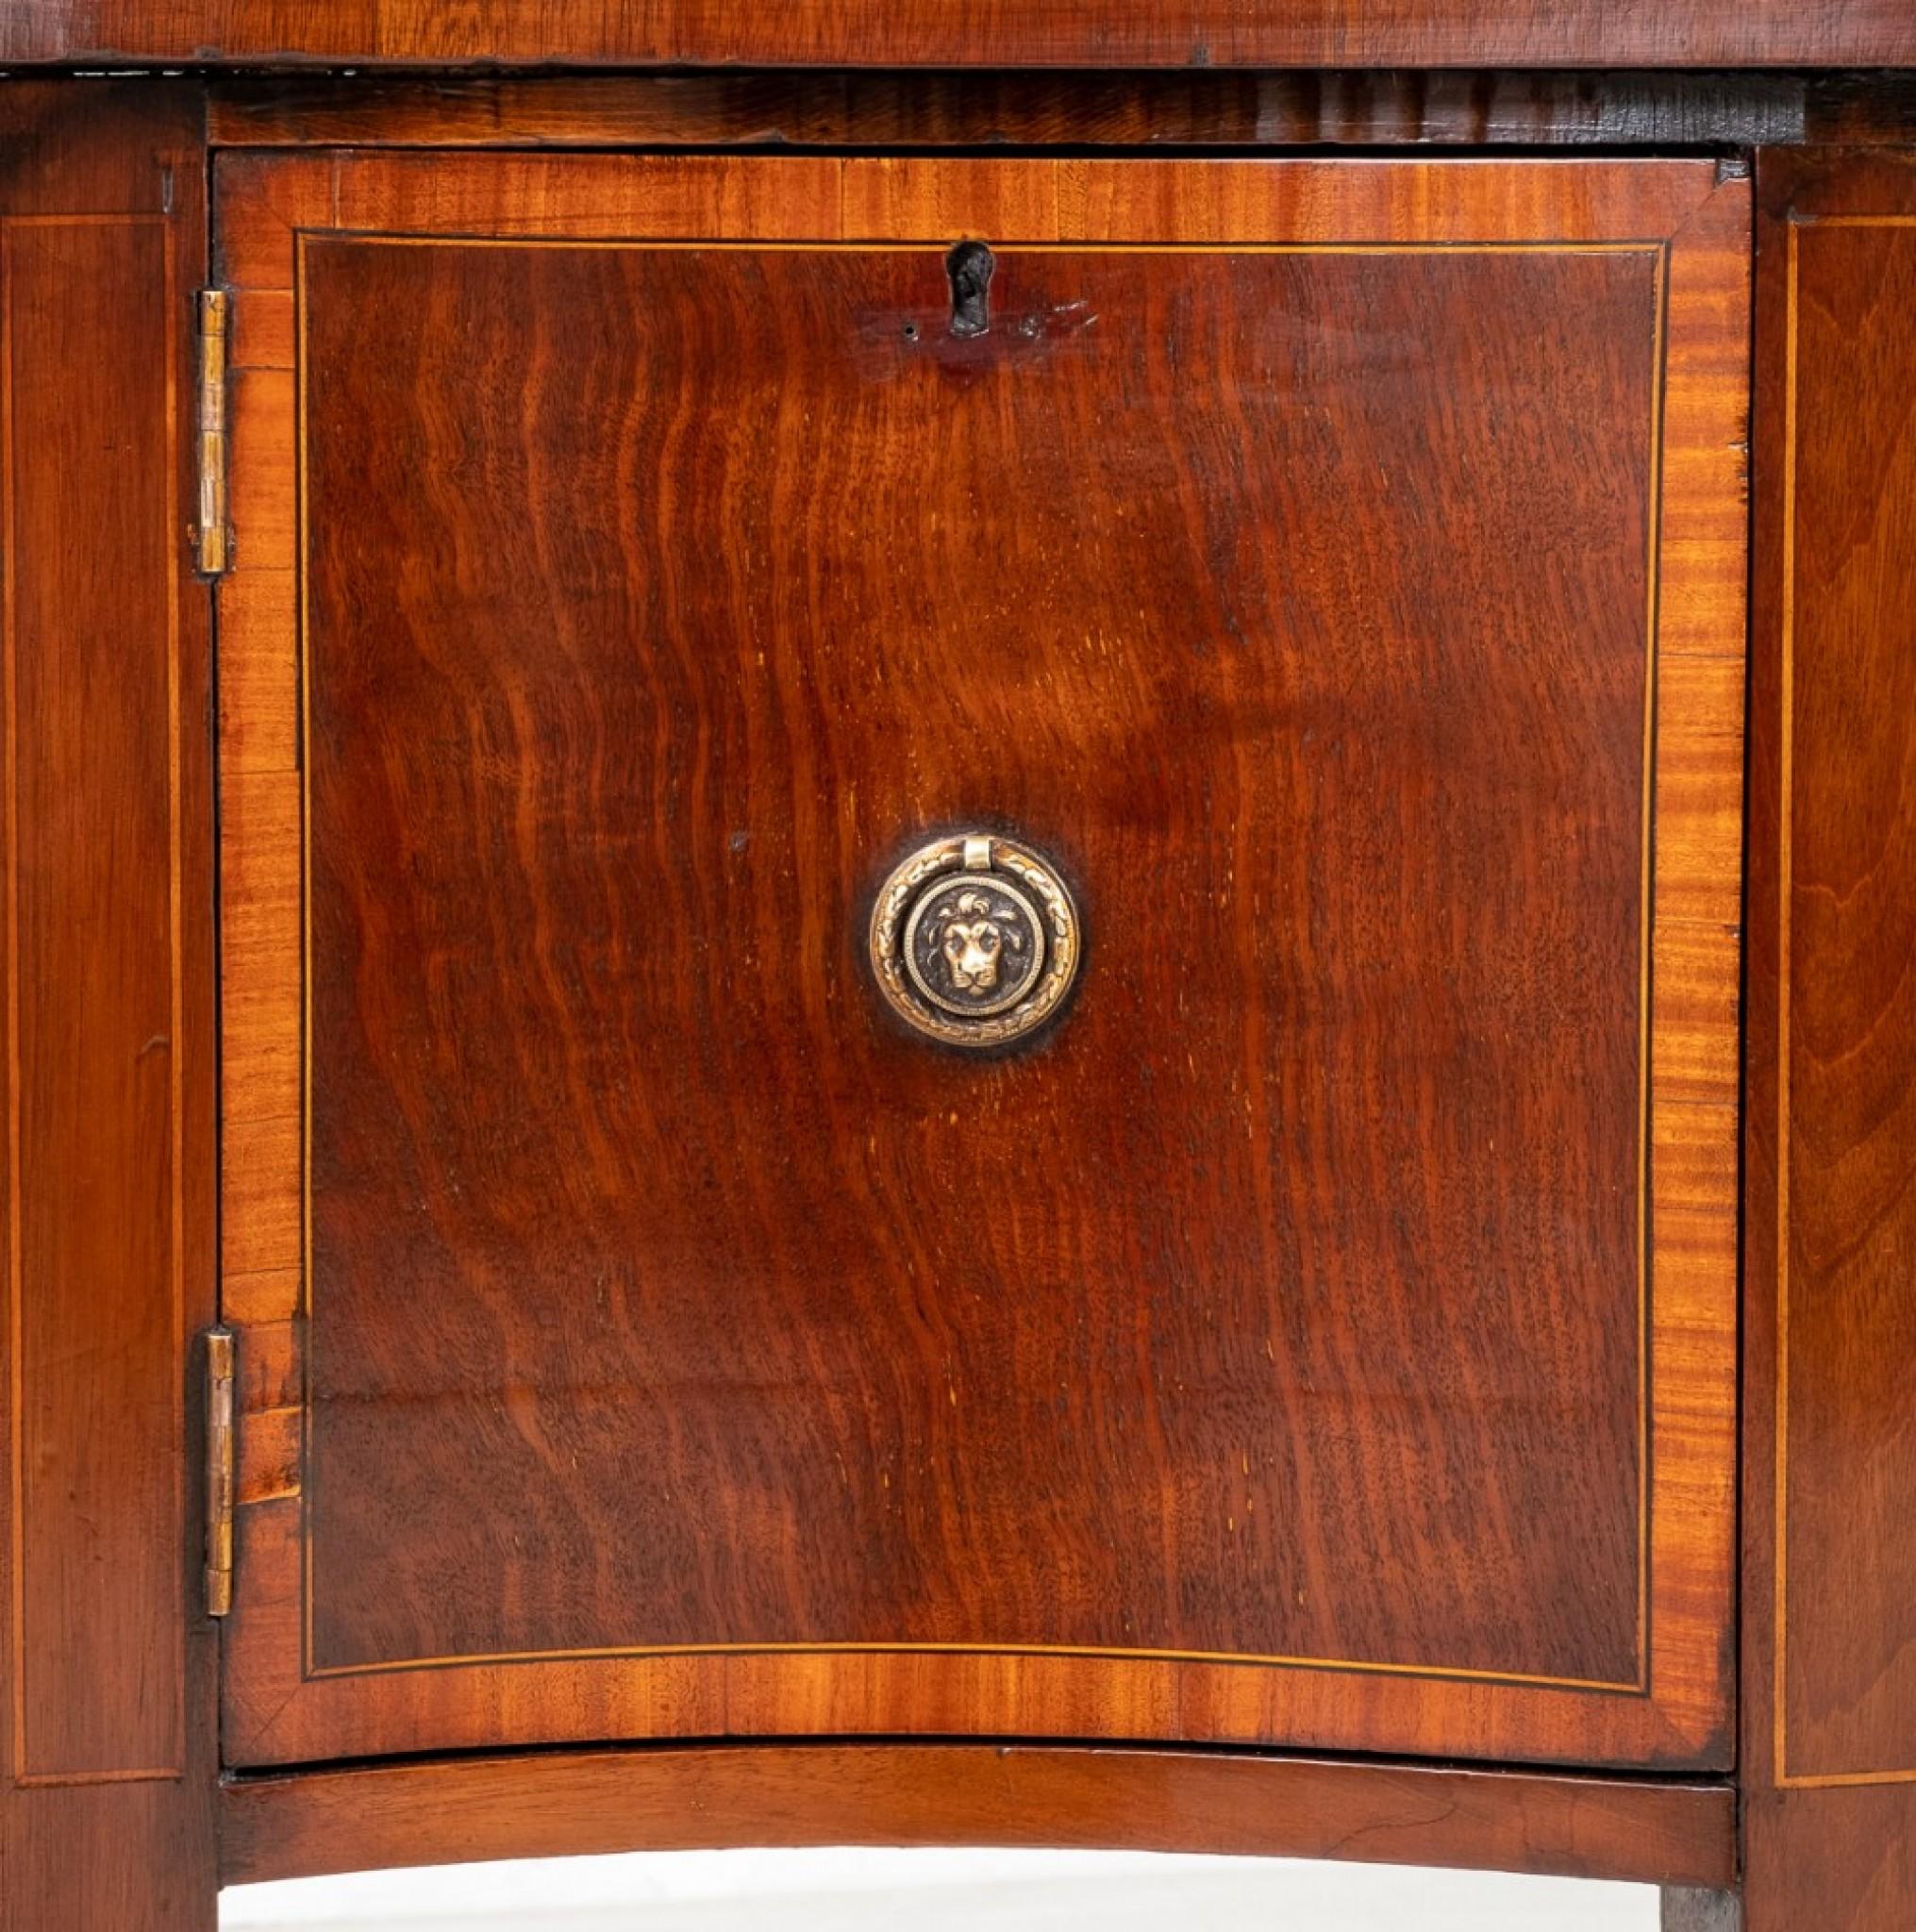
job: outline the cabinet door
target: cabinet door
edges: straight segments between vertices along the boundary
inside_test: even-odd
[[[220,590],[225,984],[225,1312],[240,1331],[242,1512],[225,1695],[228,1756],[254,1764],[582,1739],[929,1733],[1183,1740],[1660,1765],[1725,1763],[1734,1391],[1733,1196],[1748,189],[1701,161],[1141,161],[344,155],[225,158],[217,180],[223,279],[233,289],[235,569]],[[921,1032],[883,994],[871,949],[887,875],[926,841],[1036,853],[1078,916],[1075,983],[1036,1031],[980,1049]]]

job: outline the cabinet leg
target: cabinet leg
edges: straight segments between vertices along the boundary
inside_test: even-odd
[[[1728,1891],[1666,1886],[1661,1892],[1661,1932],[1741,1932],[1741,1912],[1738,1895]]]
[[[217,1932],[217,1888],[204,1796],[179,1781],[15,1790],[0,1805],[5,1829],[0,1857],[0,1932]]]
[[[1887,1783],[1879,1785],[1769,1791],[1746,1796],[1743,1822],[1743,1908],[1746,1932],[1909,1932],[1916,1924],[1916,1783]]]

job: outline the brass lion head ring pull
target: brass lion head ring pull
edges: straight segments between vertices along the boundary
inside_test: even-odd
[[[1057,1012],[1075,975],[1080,957],[1079,919],[1071,894],[1055,869],[1029,847],[995,835],[968,834],[940,839],[918,849],[894,869],[880,891],[871,924],[870,953],[878,985],[889,1004],[917,1030],[950,1044],[980,1048],[996,1047],[1032,1033]]]

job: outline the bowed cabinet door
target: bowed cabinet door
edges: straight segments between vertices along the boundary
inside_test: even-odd
[[[1672,1767],[1727,1763],[1734,1434],[1734,1205],[1748,188],[1701,161],[1146,161],[232,154],[217,171],[220,277],[232,290],[234,569],[220,590],[225,1075],[224,1313],[240,1333],[242,1508],[225,1696],[228,1759],[257,1765],[574,1740],[832,1733],[1161,1739]]]

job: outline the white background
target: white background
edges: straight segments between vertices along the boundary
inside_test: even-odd
[[[222,1932],[1658,1932],[1659,1900],[1654,1888],[1392,1867],[1141,1854],[828,1849],[673,1853],[443,1868],[238,1888],[223,1895]]]

